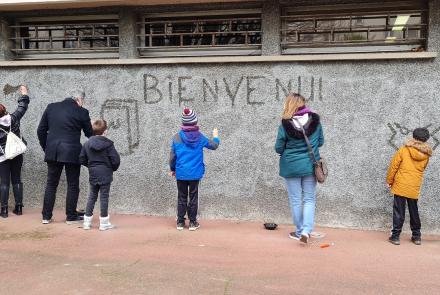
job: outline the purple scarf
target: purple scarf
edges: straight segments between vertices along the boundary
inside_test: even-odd
[[[181,125],[181,130],[185,132],[198,131],[199,131],[199,126],[193,125],[188,125],[190,126],[183,125],[182,127]]]
[[[294,113],[294,116],[301,116],[308,113],[312,113],[311,109],[307,108],[309,107],[304,106],[302,107],[301,107],[297,110],[298,111]]]

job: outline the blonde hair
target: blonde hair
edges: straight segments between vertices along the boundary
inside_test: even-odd
[[[297,93],[291,93],[286,97],[284,105],[284,109],[282,115],[282,119],[291,119],[296,112],[297,112],[299,108],[305,105],[305,98],[301,95]]]

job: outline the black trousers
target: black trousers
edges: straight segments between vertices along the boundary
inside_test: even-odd
[[[177,218],[177,222],[185,222],[185,214],[187,214],[190,222],[195,222],[197,218],[198,206],[198,190],[199,180],[186,181],[184,180],[177,180],[178,195]],[[189,203],[188,200],[188,195],[189,197]]]
[[[98,197],[98,193],[100,193],[100,203],[101,217],[107,217],[108,215],[109,194],[110,192],[110,184],[98,185],[96,185],[90,184],[90,188],[88,200],[86,210],[86,216],[91,217],[89,216],[93,216],[93,213],[94,207]]]
[[[47,162],[48,169],[46,189],[45,191],[43,209],[42,211],[43,219],[51,219],[55,202],[57,189],[63,168],[65,169],[67,184],[66,207],[66,220],[73,220],[77,218],[77,214],[76,210],[79,193],[79,179],[81,166],[78,164],[51,162]]]
[[[13,159],[9,160],[6,160],[0,163],[0,172],[1,184],[4,185],[9,185],[12,181],[12,184],[17,184],[21,183],[21,172],[23,161],[23,155],[19,155]]]
[[[421,238],[421,224],[419,216],[418,208],[417,204],[418,200],[404,197],[396,195],[394,195],[393,216],[393,221],[392,238],[399,238],[404,223],[405,217],[405,213],[406,209],[405,208],[407,202],[410,218],[410,226],[412,233],[412,238]]]

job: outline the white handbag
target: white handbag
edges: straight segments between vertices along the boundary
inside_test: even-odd
[[[17,156],[26,152],[27,148],[22,139],[17,136],[12,132],[11,131],[7,132],[7,131],[1,128],[0,129],[0,130],[7,134],[7,138],[6,143],[4,151],[0,145],[0,148],[4,155],[6,159],[10,160],[15,158]]]

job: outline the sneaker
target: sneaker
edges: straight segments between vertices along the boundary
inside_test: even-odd
[[[200,225],[197,221],[195,222],[190,222],[189,226],[189,230],[192,231],[193,231],[197,230],[200,226]]]
[[[185,225],[185,223],[184,222],[180,222],[178,223],[177,224],[177,230],[183,230]]]
[[[309,234],[307,233],[302,233],[300,238],[299,240],[304,243],[307,244],[309,239]]]
[[[77,216],[76,218],[72,219],[66,219],[66,224],[70,225],[75,224],[77,224],[83,222],[84,219],[83,216]]]
[[[53,221],[52,217],[51,219],[44,219],[42,220],[42,224],[49,224]]]
[[[296,232],[290,232],[288,236],[289,236],[289,238],[299,241],[300,239],[300,237],[296,235]]]
[[[388,241],[394,245],[400,245],[400,239],[398,238],[393,237],[389,237]]]
[[[421,245],[421,239],[420,238],[416,238],[412,237],[411,240],[415,245]]]

